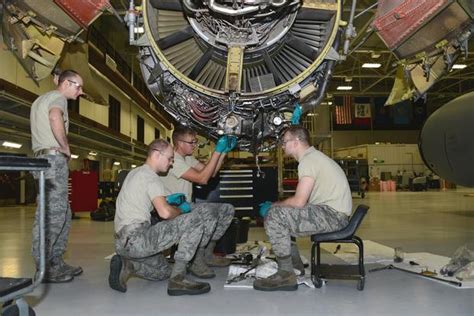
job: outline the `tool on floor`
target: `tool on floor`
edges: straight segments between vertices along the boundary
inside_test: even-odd
[[[254,260],[253,258],[253,260],[250,267],[246,270],[238,275],[229,280],[226,281],[226,284],[230,284],[232,283],[241,281],[247,278],[248,276],[247,274],[253,270],[260,264],[260,260],[262,256],[265,252],[266,251],[266,247],[261,247],[258,254]]]
[[[389,269],[393,269],[408,273],[417,275],[443,282],[448,283],[455,286],[460,287],[462,286],[462,283],[460,282],[449,280],[444,279],[434,276],[438,274],[432,274],[437,272],[434,271],[434,272],[427,270],[421,272],[417,272],[397,267],[391,264],[388,265],[383,267],[382,267],[370,269],[369,272],[375,272],[384,270]]]
[[[339,243],[336,247],[335,252],[334,250],[333,254],[337,254],[337,252],[341,249],[341,245]]]
[[[429,271],[427,267],[426,266],[426,270],[421,269],[423,270],[420,272],[422,275],[429,276],[436,276],[437,274],[436,270],[432,271]]]
[[[245,265],[249,265],[251,264],[253,260],[253,256],[252,253],[249,252],[245,252],[241,254],[234,254],[232,259],[231,260],[232,264]]]

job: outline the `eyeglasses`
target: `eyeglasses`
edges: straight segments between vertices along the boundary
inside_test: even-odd
[[[181,140],[177,140],[191,145],[196,145],[198,144],[198,140],[189,141]]]
[[[83,88],[84,87],[77,82],[72,80],[67,79],[67,81],[73,84],[78,90]]]

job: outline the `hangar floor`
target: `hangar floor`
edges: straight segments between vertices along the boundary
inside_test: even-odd
[[[472,315],[474,308],[474,289],[459,289],[394,270],[368,274],[364,291],[356,291],[355,281],[331,281],[320,289],[301,287],[295,292],[283,292],[267,293],[241,289],[223,289],[227,269],[218,269],[216,278],[211,281],[211,293],[199,296],[171,297],[166,294],[166,282],[151,282],[135,278],[128,281],[128,292],[124,294],[111,290],[107,283],[109,264],[104,258],[113,252],[113,224],[91,221],[85,212],[80,219],[73,222],[67,261],[84,267],[85,273],[70,283],[49,285],[43,285],[26,298],[38,315],[144,315],[152,314],[167,315],[386,315]],[[392,247],[400,246],[407,252],[429,252],[450,257],[458,247],[465,244],[474,250],[474,196],[467,196],[466,193],[474,193],[473,189],[459,189],[442,192],[417,192],[369,193],[365,199],[354,199],[354,204],[364,203],[372,207],[357,234],[362,237]],[[2,207],[0,211],[0,276],[32,276],[33,266],[30,254],[31,226],[34,214],[34,207]],[[263,228],[251,228],[249,240],[265,240]],[[309,258],[310,245],[307,239],[298,239],[303,254]],[[373,266],[367,265],[366,270]]]

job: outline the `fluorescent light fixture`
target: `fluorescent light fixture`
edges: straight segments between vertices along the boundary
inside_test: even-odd
[[[352,90],[352,86],[339,86],[338,85],[337,90],[343,90],[347,91],[348,90]]]
[[[352,82],[353,78],[350,76],[346,76],[344,79],[345,82]]]
[[[132,168],[136,168],[136,164],[132,164],[131,167]]]
[[[334,103],[332,101],[328,101],[328,105],[332,105]]]
[[[116,161],[113,163],[113,164],[117,166],[120,165],[120,162]]]
[[[316,114],[314,113],[308,113],[307,116],[309,117],[316,116]]]
[[[89,152],[89,155],[92,156],[96,156],[97,154],[97,152],[93,151]]]
[[[379,63],[364,63],[362,66],[362,68],[380,68],[381,66],[381,64]]]
[[[452,69],[463,69],[467,67],[467,65],[465,64],[454,64],[452,67]]]
[[[13,148],[18,149],[22,147],[22,144],[6,141],[5,141],[1,144],[5,147]]]
[[[71,155],[72,160],[73,159],[77,159],[79,156],[80,155],[72,154]]]

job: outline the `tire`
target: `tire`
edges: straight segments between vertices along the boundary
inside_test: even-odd
[[[8,306],[10,307],[3,311],[1,316],[19,316],[19,310],[17,305],[12,305],[14,306]],[[30,316],[34,316],[36,315],[33,309],[29,306],[28,307],[28,315]]]

